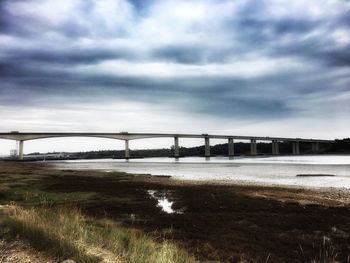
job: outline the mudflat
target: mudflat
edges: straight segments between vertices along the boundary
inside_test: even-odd
[[[16,202],[23,205],[77,206],[87,215],[99,218],[104,217],[120,222],[126,226],[139,229],[159,240],[169,239],[177,243],[196,257],[200,261],[245,262],[308,262],[319,259],[324,252],[331,253],[340,262],[350,262],[350,196],[348,191],[343,189],[310,189],[216,184],[209,182],[191,182],[177,181],[170,178],[154,177],[147,175],[136,175],[117,172],[61,170],[54,169],[50,164],[36,163],[22,163],[0,162],[0,204]],[[163,211],[158,202],[165,199],[172,204],[173,214]]]

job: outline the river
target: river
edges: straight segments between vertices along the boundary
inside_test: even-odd
[[[166,175],[176,179],[186,180],[217,181],[228,183],[287,186],[313,188],[320,188],[329,187],[350,189],[350,155],[304,155],[300,156],[253,157],[237,157],[233,158],[225,157],[213,157],[209,158],[197,157],[189,157],[177,159],[171,158],[150,158],[125,160],[113,159],[97,159],[89,160],[57,161],[51,162],[59,169],[71,169],[76,170],[89,169],[102,170],[107,173],[113,171],[119,171],[137,174]]]

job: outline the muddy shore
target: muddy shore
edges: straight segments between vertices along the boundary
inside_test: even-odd
[[[349,262],[350,250],[350,198],[348,192],[337,189],[306,189],[236,185],[175,181],[170,178],[154,177],[147,175],[134,175],[116,172],[56,170],[48,165],[31,163],[16,163],[0,162],[0,203],[9,202],[8,198],[1,191],[21,191],[25,188],[39,188],[46,193],[57,196],[68,195],[64,202],[59,198],[50,205],[70,205],[79,206],[86,214],[98,217],[107,217],[121,222],[127,226],[140,229],[159,239],[171,239],[185,248],[201,261],[237,262],[244,259],[248,262],[281,262],[307,262],[318,257],[322,250],[333,250],[339,262]],[[172,207],[177,213],[165,213],[158,205],[158,200],[150,195],[150,190],[159,198],[166,198],[173,203]],[[11,201],[16,201],[17,196],[14,194]]]

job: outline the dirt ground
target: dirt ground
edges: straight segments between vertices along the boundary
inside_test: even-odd
[[[145,175],[133,175],[117,172],[108,173],[93,171],[54,170],[49,165],[0,163],[0,204],[1,202],[1,188],[12,189],[14,184],[21,185],[27,183],[33,186],[41,186],[47,193],[64,194],[91,193],[83,199],[75,198],[55,202],[55,205],[77,205],[88,215],[99,217],[106,217],[120,221],[127,226],[140,229],[159,239],[171,239],[185,248],[200,261],[238,262],[244,260],[251,262],[308,262],[322,258],[326,254],[335,257],[338,262],[350,262],[350,192],[334,189],[322,190],[294,189],[271,187],[232,185],[175,181],[170,178],[153,177]],[[173,203],[173,209],[178,212],[169,214],[162,211],[155,196],[161,199],[165,197]]]
[[[5,240],[0,240],[0,263],[55,263],[55,261],[49,256],[42,252],[35,251],[26,243],[22,241],[18,240],[11,241]]]

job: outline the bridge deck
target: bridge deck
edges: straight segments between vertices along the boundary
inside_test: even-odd
[[[35,133],[29,132],[10,132],[8,133],[0,133],[0,139],[18,140],[21,141],[41,139],[49,138],[68,137],[93,137],[114,139],[123,140],[130,140],[150,138],[172,138],[176,137],[181,138],[201,138],[224,139],[251,140],[268,141],[286,141],[313,142],[334,142],[334,140],[330,140],[307,138],[298,138],[276,137],[249,136],[229,135],[196,134],[179,134],[157,133],[128,133],[124,132],[118,133],[85,133],[77,132],[73,133],[67,132],[39,132]]]

